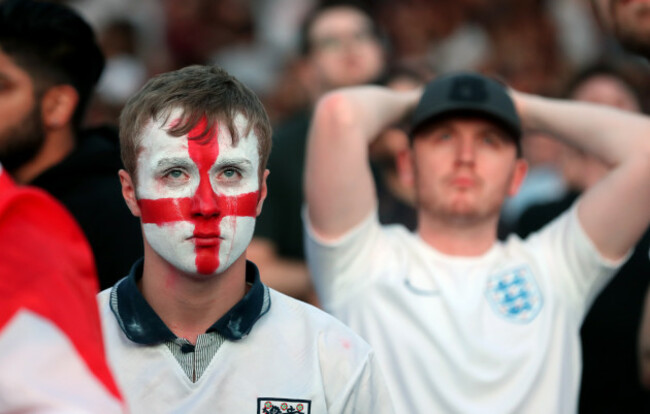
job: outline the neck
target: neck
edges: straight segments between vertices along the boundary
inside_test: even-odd
[[[55,130],[57,131],[46,132],[46,136],[43,145],[35,157],[11,174],[17,183],[26,184],[32,181],[42,173],[53,166],[59,163],[68,155],[73,151],[75,144],[75,138],[71,127]]]
[[[158,256],[145,241],[145,257],[143,275],[139,287],[145,299],[170,330],[177,336],[187,339],[195,345],[198,335],[202,334],[238,302],[246,294],[245,267],[246,259],[244,254],[222,273],[208,276],[188,275],[175,268]]]
[[[425,217],[421,210],[418,214],[418,226],[417,231],[419,236],[429,245],[444,254],[456,256],[479,256],[485,253],[493,246],[497,239],[497,231],[498,217],[476,220],[460,218],[450,219],[443,217]]]

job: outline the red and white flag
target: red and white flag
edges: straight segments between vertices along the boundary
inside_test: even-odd
[[[0,413],[125,413],[124,403],[109,368],[104,351],[100,322],[95,296],[98,288],[92,253],[79,227],[66,210],[49,196],[39,190],[15,186],[0,164]]]

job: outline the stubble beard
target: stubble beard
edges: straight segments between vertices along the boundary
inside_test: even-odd
[[[0,135],[0,162],[7,171],[12,174],[34,158],[42,148],[45,139],[44,134],[44,130],[41,118],[41,110],[40,105],[34,105],[31,111],[23,118],[10,127]]]

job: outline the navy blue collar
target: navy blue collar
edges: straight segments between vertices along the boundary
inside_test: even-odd
[[[112,288],[110,298],[110,306],[126,336],[132,341],[144,345],[153,345],[176,339],[175,334],[168,328],[143,297],[137,286],[137,281],[142,278],[143,268],[143,259],[141,258],[132,267],[129,274],[121,280]],[[246,261],[246,282],[252,286],[243,298],[209,328],[207,332],[215,331],[227,339],[232,340],[239,340],[248,334],[257,320],[270,309],[270,299],[267,287],[261,283],[259,272],[254,263]]]

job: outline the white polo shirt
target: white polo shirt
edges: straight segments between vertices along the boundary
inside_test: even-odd
[[[496,244],[486,253],[477,257],[459,257],[442,254],[401,226],[380,226],[375,213],[337,242],[320,242],[308,228],[306,245],[309,266],[324,308],[352,328],[371,344],[380,363],[396,407],[405,412],[428,413],[572,413],[576,411],[581,365],[579,330],[584,315],[590,304],[620,263],[609,263],[600,256],[579,223],[575,208],[523,242],[518,236]]]
[[[393,413],[392,405],[370,347],[348,328],[322,311],[268,288],[261,283],[257,269],[251,262],[247,262],[246,273],[250,289],[243,299],[221,318],[204,334],[200,335],[195,346],[175,336],[155,313],[138,290],[136,282],[142,275],[142,261],[138,261],[129,275],[113,287],[98,294],[108,358],[132,413],[303,413],[307,414],[334,413]]]

